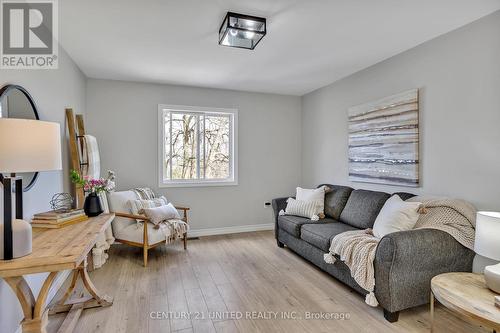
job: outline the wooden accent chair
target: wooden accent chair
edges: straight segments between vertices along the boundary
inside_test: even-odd
[[[113,233],[115,238],[118,242],[132,246],[143,248],[143,255],[144,267],[147,267],[148,257],[148,250],[156,247],[165,243],[165,236],[161,230],[154,228],[154,224],[150,222],[146,216],[130,214],[129,201],[139,199],[134,191],[120,191],[114,192],[108,194],[108,203],[111,212],[115,213],[115,218],[112,223]],[[183,212],[182,220],[188,224],[188,212],[190,209],[186,207],[176,207],[176,209]],[[184,250],[187,250],[187,233],[184,233],[183,240]],[[143,228],[138,228],[137,224],[137,220],[143,221]]]

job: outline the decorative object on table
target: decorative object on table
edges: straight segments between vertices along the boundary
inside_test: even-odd
[[[434,312],[434,301],[436,300],[451,311],[457,313],[460,318],[479,325],[485,328],[500,331],[500,311],[494,304],[496,295],[486,287],[484,277],[482,274],[463,272],[453,272],[437,275],[431,279],[431,295],[430,304],[431,332],[434,332],[434,328],[436,320]]]
[[[481,211],[477,213],[476,224],[476,230],[474,250],[477,254],[495,261],[500,262],[500,213],[496,212],[489,212]],[[484,268],[484,272],[486,284],[490,289],[500,294],[500,263],[496,263],[495,265],[489,265]]]
[[[419,97],[418,88],[407,91],[380,99],[376,101],[351,107],[348,112],[349,144],[348,148],[349,164],[349,179],[352,181],[416,187],[419,185]]]
[[[20,86],[10,84],[0,88],[0,118],[9,118],[22,119],[39,120],[39,114],[35,102],[27,90]],[[25,192],[29,191],[34,185],[39,176],[38,172],[24,172],[15,174],[22,178],[23,190]],[[0,182],[2,182],[3,176],[0,172]]]
[[[60,127],[58,123],[33,120],[0,118],[0,165],[0,172],[11,173],[10,177],[3,177],[4,197],[4,211],[3,238],[0,245],[2,249],[1,257],[5,259],[17,258],[31,253],[32,232],[30,224],[23,220],[22,181],[21,177],[15,177],[16,172],[27,172],[57,170],[62,170],[60,132]],[[16,219],[13,219],[12,210],[12,181],[15,181],[16,193]]]
[[[45,212],[34,214],[33,219],[36,220],[44,220],[59,221],[63,221],[71,218],[78,217],[84,215],[84,213],[83,209],[70,209],[72,210],[65,211],[61,211],[53,210]]]
[[[62,212],[69,211],[72,209],[74,200],[70,193],[56,193],[51,199],[49,203],[53,211],[57,211]]]
[[[50,211],[42,213],[35,214],[31,222],[33,228],[61,228],[70,225],[82,222],[88,219],[87,215],[84,213],[83,209],[74,209],[67,211]]]
[[[76,184],[83,188],[84,192],[88,193],[85,199],[84,206],[84,210],[86,215],[92,217],[97,216],[104,212],[101,204],[101,200],[98,195],[99,193],[104,192],[109,192],[115,189],[114,176],[114,172],[110,171],[108,173],[108,178],[104,179],[105,178],[94,179],[87,176],[82,176],[75,170],[71,170],[71,181]]]
[[[87,195],[85,199],[84,206],[84,210],[87,216],[91,216],[92,217],[97,216],[104,212],[103,207],[102,209],[101,201],[97,194],[98,193],[92,192]]]

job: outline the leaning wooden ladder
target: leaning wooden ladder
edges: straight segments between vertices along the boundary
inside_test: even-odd
[[[74,115],[74,111],[70,108],[65,108],[68,129],[69,141],[69,149],[71,161],[71,168],[82,174],[82,167],[85,163],[82,162],[84,140],[85,130],[83,118],[81,114]],[[73,184],[74,197],[75,199],[74,208],[82,208],[85,197],[83,188]]]
[[[71,169],[78,171],[82,176],[82,167],[89,164],[85,162],[82,159],[84,148],[84,139],[85,131],[83,115],[79,114],[75,115],[73,109],[67,107],[65,110],[68,129],[69,143],[69,148],[71,163]],[[84,191],[82,187],[72,184],[72,194],[75,198],[73,206],[78,209],[83,208],[85,197]],[[93,253],[91,250],[87,256],[88,266],[88,271],[94,271],[94,266]]]

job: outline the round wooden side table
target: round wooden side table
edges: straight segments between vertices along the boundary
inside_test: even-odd
[[[486,287],[483,274],[456,272],[458,273],[447,273],[436,276],[431,280],[431,299],[430,304],[431,326],[431,332],[434,332],[434,301],[435,299],[447,308],[451,310],[461,318],[467,321],[474,322],[494,331],[500,331],[500,308],[495,306],[495,293]]]

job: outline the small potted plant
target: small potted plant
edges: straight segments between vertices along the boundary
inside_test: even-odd
[[[114,181],[115,177],[114,172],[108,170],[108,176],[106,179],[102,178],[97,179],[93,179],[87,176],[81,176],[76,170],[72,170],[70,176],[72,182],[82,187],[85,193],[87,193],[84,204],[84,211],[87,216],[91,217],[100,215],[103,211],[100,199],[98,194],[102,192],[108,192],[113,191],[115,187],[115,183]]]

